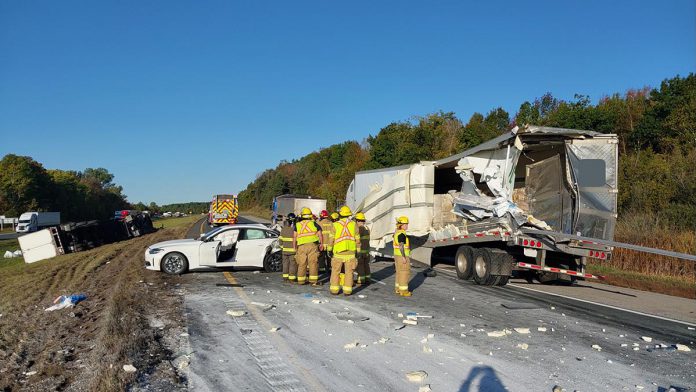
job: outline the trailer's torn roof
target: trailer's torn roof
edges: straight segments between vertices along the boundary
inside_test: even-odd
[[[615,136],[591,131],[563,128],[559,128],[539,126],[527,126],[523,128],[516,127],[504,134],[455,155],[436,161],[434,166],[443,168],[450,167],[455,167],[461,158],[472,155],[481,151],[497,149],[513,142],[517,136],[530,135],[539,135],[562,136],[573,138],[600,137],[601,136]]]

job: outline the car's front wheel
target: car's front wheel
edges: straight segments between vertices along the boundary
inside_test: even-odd
[[[161,268],[165,273],[173,275],[178,275],[182,274],[187,271],[188,267],[188,262],[186,258],[182,253],[177,252],[173,252],[164,256],[161,262]]]
[[[271,253],[269,252],[264,259],[264,270],[267,272],[278,272],[282,270],[282,252],[275,252]]]

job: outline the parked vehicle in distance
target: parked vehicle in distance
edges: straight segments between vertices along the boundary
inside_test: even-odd
[[[60,225],[60,212],[24,212],[19,218],[16,230],[17,233],[28,233],[37,231],[44,228]]]
[[[214,196],[211,202],[208,217],[208,222],[211,226],[228,225],[237,223],[239,211],[237,196],[238,195],[220,194]]]
[[[283,219],[283,217],[290,213],[294,213],[299,216],[300,210],[305,207],[309,208],[314,214],[318,215],[321,210],[325,210],[327,202],[325,199],[312,198],[311,196],[305,196],[286,194],[274,198],[271,208],[273,213],[272,222],[276,224]]]
[[[279,272],[282,266],[281,251],[278,238],[280,233],[261,224],[237,224],[219,227],[201,235],[198,239],[185,239],[166,241],[154,244],[147,248],[144,255],[145,259],[145,268],[157,271],[163,271],[169,274],[181,274],[188,271],[209,268],[230,267],[259,268],[269,272]]]

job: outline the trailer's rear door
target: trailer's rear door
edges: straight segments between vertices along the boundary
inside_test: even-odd
[[[548,158],[532,164],[527,165],[525,184],[527,191],[527,195],[531,214],[536,218],[544,221],[555,230],[559,231],[563,231],[564,222],[570,222],[571,212],[570,208],[564,208],[564,204],[569,204],[570,202],[568,193],[565,189],[562,177],[563,172],[560,155],[555,155]],[[564,219],[564,215],[567,215],[566,219]]]

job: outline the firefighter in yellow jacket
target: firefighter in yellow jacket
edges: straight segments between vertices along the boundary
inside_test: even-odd
[[[357,265],[356,253],[359,249],[359,238],[356,223],[350,220],[352,213],[349,207],[344,206],[339,209],[340,219],[333,223],[333,243],[332,247],[333,255],[331,270],[330,285],[330,292],[336,296],[342,288],[345,297],[351,295],[353,288],[353,273]],[[345,275],[340,271],[343,266]],[[341,288],[341,280],[343,281]]]
[[[355,220],[357,224],[360,244],[357,259],[357,271],[358,277],[357,286],[364,284],[366,285],[370,283],[371,277],[369,262],[370,231],[365,224],[366,219],[364,214],[362,212],[358,212],[355,216]]]
[[[282,251],[282,276],[284,281],[295,282],[297,278],[296,274],[297,272],[297,266],[295,260],[295,256],[296,250],[293,244],[294,234],[295,214],[291,213],[286,216],[285,223],[281,230],[279,239],[280,239]]]
[[[393,238],[393,248],[394,252],[396,276],[395,285],[395,293],[405,297],[409,297],[413,294],[408,289],[410,277],[410,243],[406,231],[408,228],[409,219],[405,216],[400,216],[396,222],[396,229]]]
[[[298,284],[305,284],[307,280],[307,269],[309,266],[309,282],[313,285],[319,285],[318,259],[320,249],[323,249],[323,241],[321,232],[321,228],[313,219],[312,211],[307,207],[301,209],[301,218],[294,226],[293,247],[296,249],[297,279]]]
[[[333,224],[330,218],[327,210],[322,210],[320,213],[320,219],[318,223],[321,228],[323,244],[324,244],[324,249],[320,251],[319,262],[319,272],[324,273],[328,268],[330,263],[329,252],[331,252],[331,237]]]

